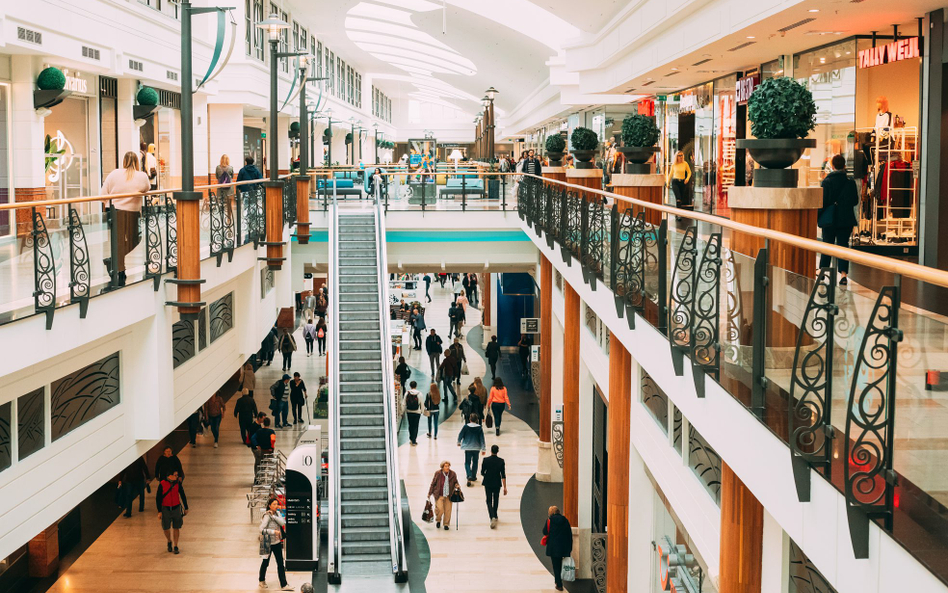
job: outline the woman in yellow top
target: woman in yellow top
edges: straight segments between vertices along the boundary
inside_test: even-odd
[[[680,208],[693,208],[689,188],[689,183],[692,176],[692,172],[689,164],[685,161],[683,152],[680,151],[676,153],[675,162],[669,169],[666,180],[667,185],[671,187],[676,199],[676,205]]]

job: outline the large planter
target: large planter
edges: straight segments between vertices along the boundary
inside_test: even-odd
[[[565,154],[564,152],[560,151],[547,151],[547,156],[549,160],[549,166],[554,167],[562,167],[562,160]]]
[[[52,89],[50,90],[36,90],[33,92],[34,102],[34,109],[46,108],[50,108],[59,104],[67,97],[73,93],[67,90],[60,90]]]
[[[576,161],[575,166],[576,169],[594,169],[595,167],[594,159],[597,152],[596,150],[573,150],[572,153]]]
[[[133,105],[133,116],[135,120],[143,120],[150,117],[160,109],[160,105]]]
[[[747,149],[751,156],[762,168],[755,170],[753,178],[754,186],[763,187],[796,187],[798,183],[798,170],[788,168],[800,159],[807,148],[812,148],[816,146],[816,139],[741,139],[737,141],[737,148]]]
[[[633,146],[629,147],[621,147],[616,150],[623,154],[626,160],[625,173],[630,174],[651,174],[651,167],[648,163],[649,159],[658,151],[658,147],[638,147]]]

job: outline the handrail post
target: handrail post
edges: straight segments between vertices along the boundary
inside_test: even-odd
[[[109,274],[110,276],[109,289],[114,289],[119,287],[119,280],[118,243],[118,234],[116,210],[113,201],[110,199],[107,211],[107,217],[109,230],[110,248],[110,257]]]
[[[421,178],[421,187],[422,199],[421,204],[423,213],[426,209],[426,178],[424,174],[422,174]]]
[[[751,412],[762,419],[765,406],[765,393],[768,383],[764,370],[767,339],[767,327],[768,307],[767,288],[770,282],[768,275],[769,253],[769,239],[758,253],[754,267],[753,319],[752,340],[752,381]]]
[[[506,183],[507,175],[502,173],[501,177],[501,181],[502,189],[501,193],[502,207],[502,211],[506,212]]]
[[[462,174],[462,211],[466,211],[466,174]]]
[[[656,243],[658,254],[658,315],[658,330],[667,335],[668,325],[667,302],[668,304],[667,285],[668,257],[668,242],[667,231],[668,219],[666,216],[662,221],[658,229],[658,235]]]

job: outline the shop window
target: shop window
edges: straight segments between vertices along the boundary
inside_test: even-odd
[[[19,397],[17,401],[18,449],[18,460],[22,460],[45,446],[45,388],[41,387],[25,395]]]
[[[54,441],[119,404],[120,400],[120,358],[117,352],[53,382],[51,386],[51,437]]]
[[[287,29],[281,29],[280,34],[280,52],[289,52],[290,45],[289,40],[290,31]],[[289,60],[284,58],[281,62],[281,67],[284,73],[289,73]],[[284,22],[288,22],[288,16],[286,12],[280,12],[281,18]]]
[[[264,20],[264,5],[263,0],[253,0],[253,19],[250,25],[253,30],[254,48],[254,56],[257,60],[264,61],[265,57],[264,46],[265,46],[264,37],[264,31],[255,25]]]
[[[720,505],[721,473],[721,458],[693,426],[689,425],[689,465],[715,501]]]
[[[90,129],[93,125],[91,118],[94,112],[89,98],[74,94],[50,109],[52,113],[43,120],[48,148],[45,161],[46,183],[48,195],[53,199],[64,199],[91,195],[92,181],[90,177],[92,170],[90,163],[92,144],[90,140]]]

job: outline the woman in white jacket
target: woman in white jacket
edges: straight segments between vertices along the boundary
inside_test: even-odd
[[[260,550],[262,561],[259,573],[259,587],[263,589],[268,588],[266,582],[266,576],[271,554],[275,557],[282,591],[290,591],[294,590],[287,582],[284,563],[283,548],[285,520],[278,511],[278,500],[272,497],[268,500],[267,509],[260,524],[261,542]]]

